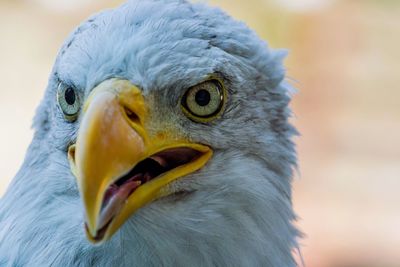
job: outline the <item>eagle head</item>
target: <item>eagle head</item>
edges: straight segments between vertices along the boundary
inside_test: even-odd
[[[291,203],[291,175],[296,163],[295,149],[291,139],[296,132],[289,122],[290,86],[284,81],[285,73],[282,63],[285,51],[274,51],[243,23],[234,20],[219,9],[179,0],[132,0],[115,9],[102,12],[88,19],[72,33],[60,50],[50,77],[48,87],[34,119],[35,134],[24,163],[0,204],[0,262],[18,266],[234,266],[295,266],[292,250],[297,247],[296,238],[299,234],[292,223],[295,218]]]

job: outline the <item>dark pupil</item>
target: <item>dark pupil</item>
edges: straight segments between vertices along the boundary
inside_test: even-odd
[[[209,92],[207,90],[201,89],[203,90],[200,90],[196,93],[195,98],[196,103],[201,106],[205,106],[209,104],[210,102],[211,97]]]
[[[68,105],[73,105],[75,102],[76,98],[74,90],[72,88],[68,88],[65,92],[65,99]]]

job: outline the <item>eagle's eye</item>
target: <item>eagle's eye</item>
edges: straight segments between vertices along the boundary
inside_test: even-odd
[[[208,122],[218,117],[223,111],[225,103],[225,90],[221,82],[215,79],[198,84],[192,87],[187,90],[182,98],[181,104],[183,112],[191,119],[197,122]]]
[[[75,89],[62,83],[60,83],[58,87],[57,96],[58,103],[63,113],[66,120],[70,122],[71,122],[75,121],[78,115],[78,113],[80,109],[80,104],[79,97]]]

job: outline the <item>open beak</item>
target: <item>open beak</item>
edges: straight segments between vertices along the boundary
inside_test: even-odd
[[[166,133],[161,129],[152,134],[145,128],[149,119],[147,106],[140,90],[127,80],[111,79],[102,83],[94,89],[88,98],[83,108],[83,115],[76,143],[69,147],[68,154],[72,171],[76,177],[85,210],[86,226],[86,232],[89,240],[94,243],[100,243],[110,238],[136,210],[159,198],[173,193],[165,186],[175,180],[199,169],[205,165],[212,155],[212,150],[207,146],[193,143],[177,138],[177,133]]]

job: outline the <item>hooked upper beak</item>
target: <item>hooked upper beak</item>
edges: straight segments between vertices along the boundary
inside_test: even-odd
[[[171,194],[166,185],[177,179],[195,171],[204,166],[212,156],[212,150],[208,146],[173,137],[177,134],[163,134],[163,129],[159,129],[157,134],[151,134],[146,127],[150,119],[148,115],[149,109],[140,90],[127,80],[111,79],[102,83],[94,89],[88,98],[83,108],[83,115],[78,133],[77,143],[69,147],[68,153],[72,172],[76,176],[85,212],[87,238],[94,243],[100,243],[110,238],[138,209],[163,196]]]

